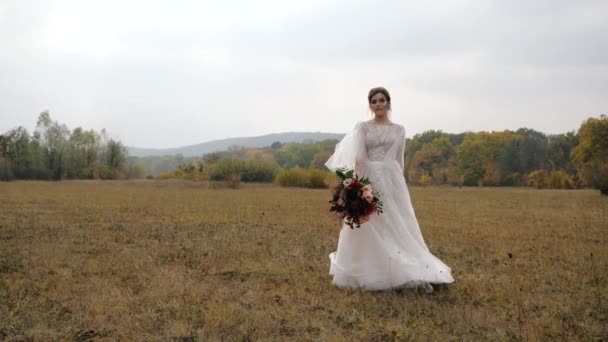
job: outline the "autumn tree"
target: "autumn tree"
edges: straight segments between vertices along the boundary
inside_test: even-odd
[[[608,116],[602,115],[598,118],[590,118],[583,122],[578,132],[579,138],[579,144],[571,151],[571,157],[577,168],[580,178],[584,181],[586,185],[599,189],[603,195],[608,195]]]

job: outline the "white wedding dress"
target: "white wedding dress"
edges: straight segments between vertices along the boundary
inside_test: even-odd
[[[329,274],[333,276],[332,284],[341,288],[354,288],[366,291],[392,289],[402,287],[423,287],[428,293],[433,291],[432,283],[450,283],[454,281],[450,268],[430,252],[424,240],[413,209],[403,172],[405,144],[405,128],[397,123],[379,124],[371,122],[358,122],[354,129],[350,132],[336,145],[334,153],[325,164],[332,172],[341,167],[353,168],[357,174],[369,178],[375,191],[380,191],[380,198],[383,203],[383,213],[372,215],[369,221],[354,229],[343,223],[336,251],[329,254],[330,263]]]

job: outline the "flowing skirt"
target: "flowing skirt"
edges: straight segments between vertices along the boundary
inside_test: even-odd
[[[380,192],[380,196],[383,203],[383,213],[372,215],[369,221],[354,229],[343,223],[336,251],[329,254],[330,262],[329,274],[333,277],[332,284],[341,288],[354,288],[367,291],[419,286],[425,288],[427,292],[434,291],[430,283],[450,283],[454,281],[450,268],[430,252],[424,240],[412,206],[407,186],[398,163],[392,160],[383,161],[366,161],[364,175],[369,178],[375,190]]]

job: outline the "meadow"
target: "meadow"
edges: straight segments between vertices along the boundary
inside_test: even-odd
[[[149,180],[145,181],[122,181],[0,182],[0,340],[72,340],[77,341],[130,340],[188,341],[209,340],[239,341],[258,340],[404,341],[409,340],[597,340],[608,337],[608,301],[606,287],[608,279],[608,198],[592,190],[541,190],[526,188],[410,187],[413,203],[425,239],[431,251],[453,269],[454,283],[436,287],[430,295],[416,289],[369,292],[332,287],[328,254],[336,249],[339,231],[337,221],[328,214],[329,191],[245,183],[237,190],[202,182]]]

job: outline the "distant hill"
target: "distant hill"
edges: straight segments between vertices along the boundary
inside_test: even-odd
[[[345,134],[333,133],[309,132],[288,132],[286,133],[278,133],[254,137],[244,137],[215,140],[198,144],[174,148],[160,149],[143,148],[127,146],[128,156],[143,157],[151,156],[174,155],[181,154],[186,157],[200,156],[207,153],[227,150],[232,146],[240,146],[252,148],[260,148],[270,146],[273,142],[288,143],[303,143],[320,141],[330,139],[340,140]]]

